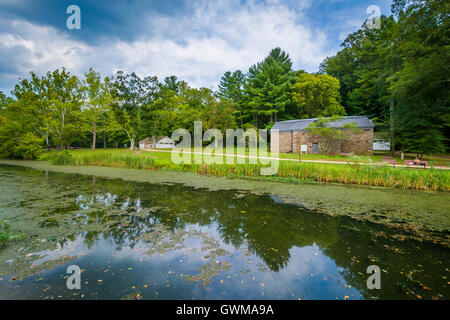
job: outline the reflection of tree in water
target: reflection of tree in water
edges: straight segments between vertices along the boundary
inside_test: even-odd
[[[294,246],[308,246],[314,243],[330,241],[330,235],[335,234],[333,230],[325,231],[334,224],[327,223],[323,226],[324,218],[309,214],[294,207],[274,203],[270,198],[248,194],[244,197],[236,197],[236,192],[230,191],[213,192],[181,186],[152,185],[143,183],[126,182],[114,180],[96,179],[96,193],[89,196],[82,196],[83,201],[78,200],[81,207],[88,208],[88,222],[94,220],[108,226],[102,237],[112,239],[118,246],[126,244],[132,247],[139,241],[141,235],[148,232],[160,224],[174,230],[181,230],[190,225],[208,226],[215,223],[223,241],[238,248],[245,245],[250,252],[260,257],[272,271],[277,271],[286,266],[290,258],[289,250]],[[109,208],[101,207],[108,204]]]
[[[365,296],[382,298],[397,291],[399,298],[406,296],[398,287],[398,278],[404,278],[406,284],[426,298],[427,291],[417,289],[422,284],[442,292],[448,297],[442,282],[432,273],[441,273],[449,252],[437,247],[426,246],[426,250],[417,248],[417,243],[395,241],[390,237],[377,237],[376,234],[390,233],[384,228],[340,217],[331,217],[318,214],[289,205],[277,204],[270,197],[247,194],[243,197],[232,191],[214,192],[177,185],[158,185],[97,178],[94,185],[91,178],[77,175],[49,173],[45,183],[65,196],[64,203],[53,202],[53,210],[48,210],[47,216],[72,214],[76,214],[75,223],[82,225],[99,224],[104,227],[100,230],[90,230],[85,233],[84,242],[90,249],[102,237],[113,241],[119,247],[126,245],[132,248],[141,240],[141,236],[160,226],[169,230],[182,230],[191,225],[207,226],[214,224],[221,235],[222,241],[238,248],[245,246],[249,252],[261,258],[272,271],[279,271],[289,263],[291,248],[316,245],[339,266],[343,268],[342,276]],[[383,291],[369,291],[366,286],[366,267],[372,264],[377,264],[389,273],[383,273]],[[424,252],[439,259],[420,259]],[[427,269],[428,276],[422,271]]]

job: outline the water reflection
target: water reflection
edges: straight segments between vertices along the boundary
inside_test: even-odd
[[[76,263],[85,269],[85,298],[136,298],[137,291],[141,297],[152,299],[202,298],[303,299],[405,299],[409,298],[438,299],[449,298],[448,275],[449,249],[437,245],[409,240],[397,231],[343,217],[331,217],[308,211],[304,208],[281,203],[279,198],[235,191],[209,191],[177,185],[155,185],[56,173],[46,173],[28,169],[0,166],[0,208],[0,218],[10,220],[12,225],[30,235],[26,243],[11,244],[0,253],[0,298],[80,298],[67,290],[61,278],[66,276],[64,266]],[[366,288],[366,267],[377,263],[382,269],[382,290],[371,291]],[[47,290],[40,282],[44,282],[52,288]],[[8,281],[11,276],[19,277],[14,281]]]

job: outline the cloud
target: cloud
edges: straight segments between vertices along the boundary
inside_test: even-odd
[[[0,51],[8,62],[0,66],[1,80],[0,87],[9,91],[12,87],[11,78],[25,77],[30,70],[40,74],[64,66],[73,73],[81,75],[92,67],[106,77],[121,68],[130,73],[134,71],[140,75],[156,75],[160,79],[173,74],[195,86],[215,87],[224,71],[240,69],[246,71],[253,64],[263,59],[271,49],[278,46],[289,53],[294,63],[294,68],[315,71],[326,56],[332,54],[327,48],[327,38],[325,34],[302,23],[303,11],[310,3],[301,1],[294,7],[274,1],[267,3],[253,1],[243,6],[240,1],[214,2],[206,1],[197,2],[189,15],[181,16],[170,16],[151,12],[143,16],[145,29],[138,30],[140,35],[129,41],[120,37],[103,35],[94,41],[84,42],[78,37],[72,37],[70,32],[60,30],[52,26],[40,25],[16,18],[5,19],[0,30]]]

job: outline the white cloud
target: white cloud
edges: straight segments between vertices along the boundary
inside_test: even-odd
[[[308,2],[299,2],[299,6],[295,10],[272,0],[268,5],[254,4],[240,6],[239,1],[223,2],[213,4],[209,1],[204,1],[197,4],[194,16],[186,16],[182,19],[165,16],[148,16],[148,30],[153,32],[151,38],[144,36],[131,42],[111,38],[89,45],[80,41],[71,39],[68,35],[48,26],[38,26],[25,21],[13,20],[4,21],[9,27],[0,32],[0,47],[3,54],[16,51],[20,53],[20,59],[16,57],[17,76],[25,76],[27,72],[32,70],[42,74],[50,70],[63,66],[80,76],[92,66],[106,76],[121,68],[129,72],[134,71],[140,75],[157,75],[160,79],[173,74],[195,86],[212,87],[216,85],[225,71],[240,69],[245,72],[253,64],[263,59],[271,49],[278,46],[289,53],[294,63],[294,68],[315,71],[324,58],[333,53],[325,51],[327,40],[325,34],[298,23],[302,18],[301,9]]]

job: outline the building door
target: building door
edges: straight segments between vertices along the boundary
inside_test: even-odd
[[[317,143],[313,143],[313,154],[318,154],[319,152],[319,144]]]

